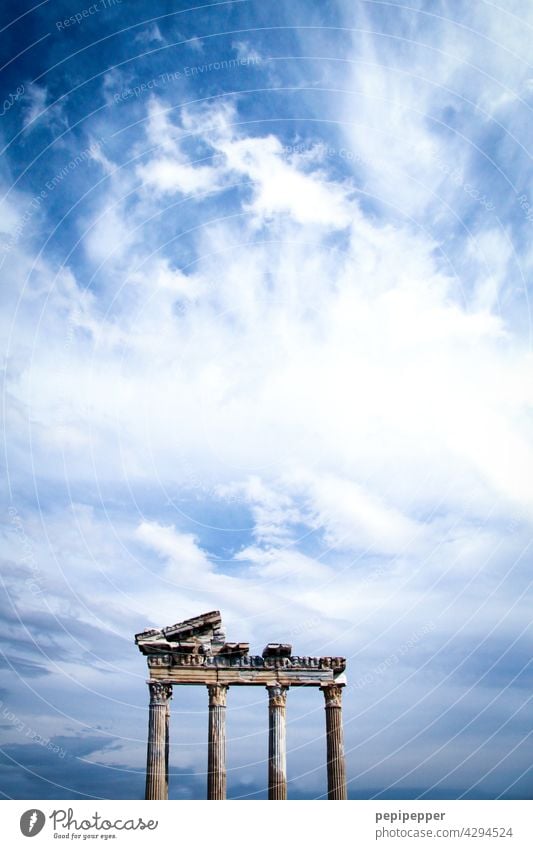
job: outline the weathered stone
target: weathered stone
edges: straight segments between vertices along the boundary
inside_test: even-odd
[[[169,704],[173,684],[194,685],[207,685],[209,693],[208,799],[226,799],[226,737],[225,728],[226,694],[229,686],[265,686],[269,694],[269,799],[287,799],[285,723],[286,692],[290,686],[322,687],[326,700],[326,719],[328,770],[328,799],[346,799],[346,780],[342,732],[341,699],[346,661],[341,657],[316,657],[292,655],[291,644],[271,643],[266,646],[261,656],[250,655],[248,642],[226,642],[219,611],[212,611],[162,629],[148,629],[135,635],[135,642],[146,657],[150,675],[150,713],[148,741],[146,799],[168,799]]]
[[[142,632],[135,634],[135,641],[137,645],[138,645],[146,641],[153,641],[159,639],[164,639],[161,631],[157,629],[147,629]]]
[[[149,685],[150,693],[149,719],[145,799],[151,800],[168,799],[168,769],[169,747],[169,702],[172,697],[172,685],[151,681]]]
[[[342,721],[342,687],[338,684],[331,684],[323,688],[325,700],[326,723],[327,765],[328,789],[328,800],[343,800],[347,799],[346,773]]]
[[[262,653],[263,658],[272,657],[285,657],[290,658],[292,651],[292,646],[288,644],[270,643],[272,644],[267,644]]]
[[[286,709],[287,687],[277,685],[267,686],[269,698],[269,744],[268,767],[268,800],[287,800],[286,755]]]
[[[221,616],[219,611],[213,611],[188,619],[162,629],[163,636],[170,640],[181,640],[185,638],[196,636],[201,636],[207,634],[213,634],[215,629],[220,629],[221,623]]]
[[[222,800],[226,798],[226,738],[225,723],[227,686],[218,684],[208,685],[209,701],[208,746],[208,767],[207,800]]]
[[[320,686],[338,679],[346,668],[344,658],[272,657],[249,656],[184,654],[167,652],[148,655],[147,660],[152,679],[165,680],[178,684],[206,684],[217,680],[225,684],[260,686],[277,683],[286,686]]]
[[[248,655],[249,649],[249,643],[245,642],[226,642],[221,646],[219,654],[223,656],[240,657]]]

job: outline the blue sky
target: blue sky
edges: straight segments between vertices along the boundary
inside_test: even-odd
[[[487,3],[250,0],[205,4],[127,2],[45,3],[5,2],[0,13],[2,76],[0,200],[4,443],[0,792],[11,798],[141,798],[143,791],[147,712],[146,671],[132,634],[219,607],[231,639],[248,641],[259,653],[267,641],[291,641],[297,654],[346,654],[345,732],[351,798],[531,798],[531,558],[533,481],[531,311],[533,196],[530,161],[533,71],[529,63],[533,10],[526,2]],[[263,691],[233,689],[228,706],[228,794],[235,799],[266,797],[267,708]],[[288,694],[289,797],[321,798],[325,791],[324,716],[320,695],[312,691]],[[202,798],[205,792],[207,697],[199,688],[181,688],[172,703],[171,797]]]

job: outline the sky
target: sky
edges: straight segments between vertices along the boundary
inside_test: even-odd
[[[260,653],[267,642],[292,642],[295,654],[346,656],[348,681],[343,697],[349,797],[386,799],[531,799],[531,548],[533,524],[533,371],[531,314],[533,191],[531,164],[533,6],[526,0],[397,0],[241,0],[205,3],[84,0],[7,1],[0,10],[0,230],[2,374],[2,548],[0,626],[0,791],[5,798],[42,799],[143,798],[147,730],[147,670],[132,635],[219,608],[229,637]],[[228,695],[228,797],[267,798],[267,694],[261,688],[232,688]],[[324,707],[320,692],[296,689],[287,695],[288,798],[323,799],[326,792]],[[176,686],[171,707],[170,798],[204,798],[206,782],[207,694],[203,688]]]

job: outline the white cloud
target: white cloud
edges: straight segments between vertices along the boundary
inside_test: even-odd
[[[231,106],[224,105],[196,111],[183,110],[180,126],[171,122],[168,108],[163,108],[153,97],[149,109],[149,118],[146,130],[148,140],[157,146],[157,153],[150,161],[138,167],[137,172],[146,186],[162,193],[180,192],[193,195],[214,191],[243,177],[252,189],[252,200],[243,206],[245,211],[251,213],[255,223],[260,225],[280,215],[288,215],[295,223],[305,225],[312,224],[337,229],[349,226],[356,214],[356,207],[347,200],[351,187],[331,181],[323,172],[305,173],[308,157],[285,156],[281,143],[275,136],[255,137],[241,137],[233,128],[235,113]],[[214,165],[199,165],[192,163],[182,150],[180,139],[191,135],[202,138],[218,156]]]
[[[445,1],[430,10],[411,11],[409,22],[399,7],[386,26],[381,20],[380,9],[342,7],[343,24],[354,31],[342,79],[335,64],[327,77],[333,92],[343,92],[335,98],[334,114],[340,122],[342,144],[346,145],[348,157],[370,197],[383,204],[384,214],[414,219],[422,227],[444,223],[451,208],[460,222],[474,205],[472,194],[502,203],[494,184],[487,176],[489,162],[496,171],[500,168],[497,144],[490,141],[491,132],[501,134],[501,145],[525,144],[527,73],[527,39],[529,11],[521,9],[519,14],[493,6],[482,21],[473,7],[458,17]],[[449,175],[463,175],[460,186]],[[305,31],[299,37],[306,42]]]
[[[203,194],[209,191],[216,191],[220,183],[220,176],[217,168],[209,165],[195,165],[190,163],[189,159],[181,150],[179,138],[198,131],[203,128],[191,126],[190,120],[184,119],[182,127],[176,126],[171,122],[168,112],[168,107],[152,98],[149,105],[149,115],[146,131],[147,138],[156,148],[156,155],[146,163],[137,167],[137,173],[146,188],[153,189],[160,194],[180,192],[187,194]]]
[[[476,284],[475,298],[474,303],[477,308],[484,311],[498,311],[500,304],[500,299],[506,287],[510,285],[509,264],[513,255],[512,242],[509,234],[506,234],[495,228],[487,228],[470,241],[468,247],[470,252],[477,257],[480,277]]]
[[[209,167],[192,167],[187,164],[176,162],[170,159],[160,159],[145,166],[140,166],[138,170],[139,175],[145,185],[160,192],[161,194],[179,192],[186,194],[204,193],[208,191],[215,191],[217,187],[214,170]]]
[[[212,114],[182,115],[180,124],[225,157],[217,166],[209,166],[222,185],[239,174],[250,180],[236,209],[253,215],[200,228],[195,245],[196,261],[186,274],[164,252],[148,255],[143,241],[145,206],[124,208],[121,197],[133,188],[130,179],[111,179],[106,204],[83,239],[88,256],[120,281],[110,316],[94,297],[77,309],[75,325],[89,332],[96,346],[88,361],[83,337],[68,346],[69,399],[73,412],[89,405],[91,417],[77,426],[91,433],[97,467],[104,456],[106,473],[180,480],[179,455],[222,486],[240,486],[255,474],[265,486],[283,481],[279,511],[296,509],[302,491],[294,482],[301,473],[324,483],[320,515],[333,514],[335,498],[339,503],[336,531],[330,521],[329,534],[339,540],[353,518],[351,544],[391,552],[419,531],[412,512],[427,510],[444,496],[446,509],[479,515],[491,509],[504,516],[518,507],[533,511],[528,482],[532,460],[527,425],[531,364],[525,348],[511,336],[483,279],[488,266],[500,289],[510,254],[505,242],[487,232],[469,252],[473,270],[479,281],[477,302],[465,307],[456,280],[439,266],[433,240],[407,225],[384,225],[363,214],[351,195],[350,186],[323,173],[324,162],[293,154],[288,160],[275,136],[237,137],[232,129],[232,112],[215,106]],[[168,161],[194,191],[213,184],[211,177],[190,163],[176,138],[176,126],[153,99],[146,128],[150,140],[160,139]],[[56,404],[48,356],[65,356],[47,344],[32,365],[32,409],[44,428]],[[255,506],[258,533],[266,536],[271,517]],[[155,149],[142,168],[154,176],[163,161]],[[256,236],[258,221],[268,225],[275,240],[261,243]],[[86,474],[83,458],[69,455],[73,474]],[[118,441],[122,455],[114,464],[104,446]],[[352,495],[345,501],[332,482],[343,481]],[[270,529],[282,539],[286,532],[277,516]],[[329,237],[343,233],[342,247]]]
[[[159,43],[164,44],[165,40],[162,35],[157,23],[152,23],[148,28],[140,31],[136,36],[134,40],[139,43],[146,46]]]
[[[178,587],[183,616],[214,605],[223,607],[235,622],[244,615],[275,618],[281,628],[317,615],[335,621],[350,619],[371,603],[399,613],[418,591],[393,584],[398,599],[390,599],[391,580],[409,580],[418,560],[426,558],[430,576],[442,568],[434,552],[451,550],[459,560],[472,526],[488,515],[501,522],[532,515],[533,448],[528,427],[531,398],[531,357],[497,310],[499,292],[505,290],[511,253],[504,235],[485,230],[468,242],[472,300],[467,304],[454,276],[439,261],[437,241],[411,225],[386,223],[365,213],[353,197],[351,183],[330,173],[328,156],[285,150],[274,134],[250,136],[240,129],[235,105],[177,112],[154,98],[149,102],[145,133],[151,149],[135,146],[145,190],[139,192],[131,173],[116,172],[106,151],[107,181],[83,239],[86,255],[100,270],[102,286],[86,294],[71,271],[55,276],[47,264],[23,298],[22,313],[31,316],[36,298],[45,307],[32,358],[10,385],[20,415],[31,415],[33,462],[52,476],[59,465],[72,480],[108,480],[119,486],[141,483],[187,489],[190,468],[213,500],[234,498],[237,506],[251,511],[253,541],[228,557],[230,567],[216,562],[191,532],[145,518],[133,538],[163,561],[162,586],[154,585],[150,603],[172,620],[166,586]],[[203,194],[244,182],[228,209],[239,216],[201,226],[188,246],[195,261],[186,267],[174,248],[161,248],[146,224],[154,208],[147,187],[158,194],[191,193],[200,205]],[[365,556],[390,564],[376,580],[365,583]],[[325,558],[305,552],[305,539],[314,534],[322,541]],[[195,144],[217,156],[210,165],[194,163]],[[20,427],[13,441],[23,457],[26,437]],[[257,586],[268,582],[269,594],[257,598]],[[215,199],[209,218],[220,211]],[[476,569],[476,557],[463,559]]]
[[[346,188],[329,180],[322,174],[306,174],[299,169],[297,160],[292,166],[283,158],[281,142],[273,136],[261,138],[251,138],[217,142],[215,146],[225,154],[228,168],[243,175],[252,181],[254,198],[244,209],[251,212],[259,225],[285,213],[295,222],[302,225],[315,224],[336,229],[348,226],[354,213],[346,197]]]
[[[246,561],[249,567],[245,575],[227,574],[214,560],[210,560],[193,535],[180,532],[174,527],[164,527],[157,523],[144,521],[135,533],[138,539],[165,561],[164,571],[156,576],[148,597],[145,590],[144,605],[158,612],[159,617],[170,617],[168,624],[176,614],[176,605],[180,606],[180,616],[195,615],[199,608],[207,610],[217,606],[224,610],[224,618],[229,630],[243,629],[250,640],[261,639],[265,621],[275,623],[276,628],[289,630],[295,614],[302,621],[309,617],[309,611],[316,607],[316,599],[313,591],[309,586],[309,580],[327,577],[328,569],[296,552],[265,552],[255,548],[246,549],[235,560],[234,566]],[[294,596],[297,586],[301,586],[298,600]],[[243,639],[243,635],[235,637],[228,634],[228,638]],[[302,592],[301,581],[306,585]]]
[[[47,126],[60,125],[63,129],[69,125],[64,113],[64,106],[62,102],[48,105],[49,96],[47,87],[34,83],[28,89],[25,96],[25,101],[26,105],[24,111],[23,126],[25,130],[32,130],[38,123],[42,126]]]
[[[388,505],[380,498],[370,493],[354,482],[330,476],[322,476],[309,482],[309,497],[316,516],[317,525],[325,529],[328,543],[336,549],[345,550],[367,549],[371,552],[392,555],[421,550],[421,544],[426,539],[427,529],[403,514],[397,509]]]
[[[124,204],[118,199],[114,199],[107,208],[99,210],[98,214],[88,228],[84,240],[84,248],[89,258],[97,264],[103,264],[127,256],[133,241],[133,237],[128,222]]]
[[[198,53],[203,53],[204,49],[203,43],[201,39],[195,36],[187,40],[187,45],[194,51]]]
[[[33,85],[27,95],[28,104],[25,110],[24,123],[25,128],[37,118],[45,109],[48,96],[47,88],[37,85]]]
[[[245,62],[258,64],[263,61],[263,58],[259,51],[249,42],[245,40],[237,40],[232,43],[232,48],[236,51],[238,60]]]
[[[187,579],[192,579],[196,582],[204,580],[207,574],[212,571],[211,566],[205,555],[198,546],[195,537],[191,534],[177,533],[174,527],[165,527],[155,523],[142,522],[137,531],[137,536],[142,542],[155,548],[160,555],[170,560],[173,565],[171,576],[174,581],[187,583]]]

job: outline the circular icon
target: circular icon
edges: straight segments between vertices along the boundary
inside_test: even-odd
[[[27,837],[32,837],[38,834],[44,826],[46,819],[45,814],[41,811],[37,809],[30,809],[23,813],[20,819],[20,828],[23,835]]]

